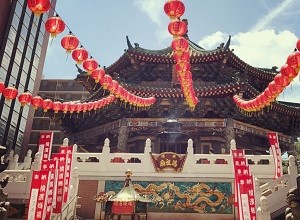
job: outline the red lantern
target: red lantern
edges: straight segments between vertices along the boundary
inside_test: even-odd
[[[95,101],[94,100],[93,110],[95,111],[99,108],[100,102],[99,100]]]
[[[177,0],[169,0],[169,1],[165,3],[164,8],[165,13],[172,19],[178,18],[182,16],[183,15],[185,11],[185,7],[183,3],[181,1]]]
[[[78,63],[76,64],[81,64],[82,62],[88,58],[88,53],[86,49],[85,51],[85,49],[81,47],[79,48],[74,49],[72,53],[72,58]]]
[[[268,87],[264,90],[264,94],[269,100],[274,98],[275,96],[273,93],[272,94],[269,88],[270,87]]]
[[[63,103],[62,104],[62,110],[65,115],[69,110],[69,102],[65,102]]]
[[[69,105],[69,110],[71,114],[75,111],[76,111],[76,104],[74,102],[70,102]]]
[[[21,94],[18,96],[18,99],[21,104],[21,106],[25,106],[27,103],[31,103],[32,96],[29,92],[25,92]]]
[[[8,87],[3,90],[3,95],[7,100],[11,100],[16,98],[18,94],[18,90],[16,88],[12,87]]]
[[[122,96],[124,88],[120,85],[119,85],[117,90],[115,94],[118,99],[119,97],[122,98],[121,96]]]
[[[173,56],[176,63],[179,63],[181,61],[189,61],[190,57],[190,56],[189,52],[185,51],[186,52],[175,52]]]
[[[50,33],[52,38],[54,38],[59,34],[64,31],[65,27],[65,23],[64,22],[60,17],[56,16],[54,17],[50,17],[45,23],[45,29]]]
[[[52,108],[54,111],[54,113],[57,113],[62,110],[62,103],[58,101],[54,101],[56,102],[53,102]]]
[[[112,82],[108,89],[109,89],[111,93],[115,94],[118,90],[119,84],[116,80],[112,80]]]
[[[300,67],[300,52],[298,51],[297,51],[293,53],[288,56],[286,63],[291,67],[295,69],[299,67]]]
[[[268,87],[271,93],[277,96],[278,94],[282,92],[283,88],[284,87],[276,85],[274,81],[273,81],[269,83]]]
[[[37,16],[41,16],[39,15],[46,12],[50,9],[51,5],[50,0],[28,0],[28,4],[27,2],[28,8]]]
[[[262,103],[263,107],[267,104],[268,100],[268,97],[264,94],[266,93],[262,93],[260,96],[260,100]]]
[[[94,102],[88,102],[87,109],[89,111],[91,111],[94,107]]]
[[[99,67],[97,68],[91,72],[91,77],[96,81],[94,82],[99,83],[99,81],[103,78],[105,74],[105,70],[102,68]]]
[[[91,72],[96,69],[97,69],[99,65],[97,61],[95,59],[91,58],[89,59],[85,59],[87,60],[83,61],[82,65],[85,70],[86,70],[88,75],[91,75]]]
[[[0,93],[2,93],[3,92],[5,88],[5,84],[2,82],[0,82]]]
[[[296,77],[298,73],[296,72],[295,68],[292,67],[287,64],[285,64],[281,67],[280,71],[281,75],[282,75],[290,79],[292,79]]]
[[[36,96],[32,98],[31,103],[35,110],[39,107],[41,107],[43,102],[43,100],[40,96]]]
[[[82,104],[83,108],[82,111],[85,113],[89,108],[89,104],[88,103],[84,103]]]
[[[285,87],[289,85],[290,84],[290,80],[286,77],[284,76],[280,73],[278,74],[274,77],[274,81],[276,85],[282,86]]]
[[[105,74],[105,75],[100,81],[100,83],[103,87],[103,89],[108,89],[106,88],[112,84],[112,77],[109,75]]]
[[[104,103],[103,99],[99,100],[99,106],[98,107],[99,109],[103,107]]]
[[[172,49],[175,51],[187,51],[189,47],[189,45],[188,40],[182,37],[177,38],[173,39],[173,40],[171,44]]]
[[[75,110],[78,114],[79,113],[83,110],[83,104],[81,103],[77,103],[76,106]]]
[[[42,104],[42,108],[44,109],[44,112],[46,112],[50,109],[52,109],[53,104],[52,100],[49,99],[45,99]]]
[[[76,36],[72,35],[74,34],[70,34],[62,38],[61,42],[61,46],[65,49],[67,53],[71,53],[71,51],[78,47],[79,43],[79,41]]]
[[[185,22],[178,20],[174,20],[169,23],[168,28],[169,33],[175,37],[182,37],[185,33],[186,35],[187,30],[187,26]]]
[[[189,61],[182,61],[178,62],[175,66],[175,69],[177,73],[189,71],[191,67],[191,66]]]

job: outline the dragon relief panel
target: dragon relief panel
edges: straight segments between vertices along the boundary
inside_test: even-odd
[[[223,183],[214,183],[210,182],[206,183],[194,182],[154,182],[138,181],[133,184],[134,189],[141,195],[152,200],[153,202],[148,204],[148,211],[153,212],[167,212],[174,213],[178,212],[191,213],[200,213],[223,214],[233,214],[232,203],[232,192],[231,183],[227,182]],[[114,194],[120,191],[124,183],[120,181],[106,181],[105,186],[105,192]]]

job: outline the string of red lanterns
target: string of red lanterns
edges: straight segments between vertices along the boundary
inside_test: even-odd
[[[51,7],[51,5],[50,0],[28,0],[27,4],[29,9],[37,16],[39,16],[44,13],[48,11]]]
[[[89,59],[89,54],[87,50],[82,47],[78,47],[80,43],[78,39],[75,35],[70,32],[67,36],[63,37],[61,41],[61,46],[65,49],[67,53],[72,53],[72,58],[77,64],[82,65],[83,69],[87,71],[87,75],[92,77],[95,81],[95,83],[100,83],[103,89],[108,90],[111,95],[115,95],[117,97],[122,101],[131,105],[139,107],[148,107],[154,104],[156,100],[154,97],[146,98],[134,95],[122,87],[119,91],[120,86],[118,82],[112,79],[112,77],[105,73],[105,70],[99,66],[97,60],[91,57],[91,55]],[[57,15],[53,17],[50,17],[45,23],[45,27],[46,31],[50,33],[53,38],[58,34],[62,33],[66,26],[63,20]],[[37,15],[39,15],[49,10],[51,5],[49,0],[32,1],[28,0],[28,6],[31,11]],[[48,105],[44,104],[44,109],[48,109]],[[60,106],[57,102],[55,108]]]
[[[18,95],[18,90],[14,87],[8,86],[10,87],[5,87],[4,83],[0,81],[0,92],[5,98],[8,101],[12,100],[17,98],[23,108],[26,105],[31,105],[36,111],[39,107],[45,112],[53,109],[54,113],[63,112],[64,114],[69,113],[71,114],[75,112],[79,113],[82,112],[84,113],[88,111],[95,110],[95,111],[113,103],[115,100],[115,95],[110,95],[106,97],[99,100],[86,102],[80,103],[82,102],[65,102],[53,101],[50,99],[44,99],[39,96],[32,96],[32,94],[28,92],[25,92]]]
[[[169,16],[170,22],[168,26],[168,30],[171,35],[173,35],[173,40],[171,44],[173,51],[173,56],[175,63],[175,70],[183,92],[185,99],[191,110],[194,110],[199,101],[195,94],[194,88],[193,87],[192,74],[190,71],[191,66],[189,61],[190,57],[188,40],[183,37],[187,32],[187,24],[179,19],[185,13],[185,7],[183,3],[179,0],[169,0],[164,4],[164,9],[165,13]]]
[[[286,63],[282,66],[279,73],[275,76],[273,81],[270,82],[265,90],[255,98],[248,100],[243,100],[240,96],[236,95],[232,96],[234,101],[239,108],[247,112],[252,112],[259,111],[265,107],[271,105],[279,95],[290,83],[298,74],[300,69],[300,38],[297,42],[296,47],[297,51],[295,51],[287,57]]]

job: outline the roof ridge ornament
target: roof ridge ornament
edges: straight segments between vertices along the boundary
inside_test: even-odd
[[[231,41],[231,35],[229,35],[229,37],[224,47],[224,49],[229,49],[229,48]]]
[[[134,49],[130,41],[128,36],[126,36],[126,40],[129,51],[130,50]]]

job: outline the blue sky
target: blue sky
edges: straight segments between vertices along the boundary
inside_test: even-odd
[[[207,49],[213,49],[223,42],[227,41],[229,35],[233,35],[231,47],[239,57],[251,65],[269,68],[273,66],[281,67],[285,62],[288,55],[293,51],[297,40],[300,36],[300,0],[253,0],[249,1],[233,0],[222,1],[218,0],[182,0],[186,7],[186,11],[182,18],[187,18],[189,22],[189,36],[191,40]],[[152,49],[161,49],[170,45],[171,37],[167,30],[169,19],[163,11],[164,0],[118,0],[100,1],[58,0],[56,10],[71,30],[79,39],[82,44],[102,66],[109,66],[121,56],[127,47],[125,38],[127,34],[132,43],[139,43],[141,47]],[[60,39],[68,33],[67,29],[54,40],[48,48],[44,71],[44,78],[73,79],[77,74],[73,59],[67,56],[64,50],[60,45]],[[299,102],[300,98],[300,84],[298,78],[280,95],[280,100]]]

